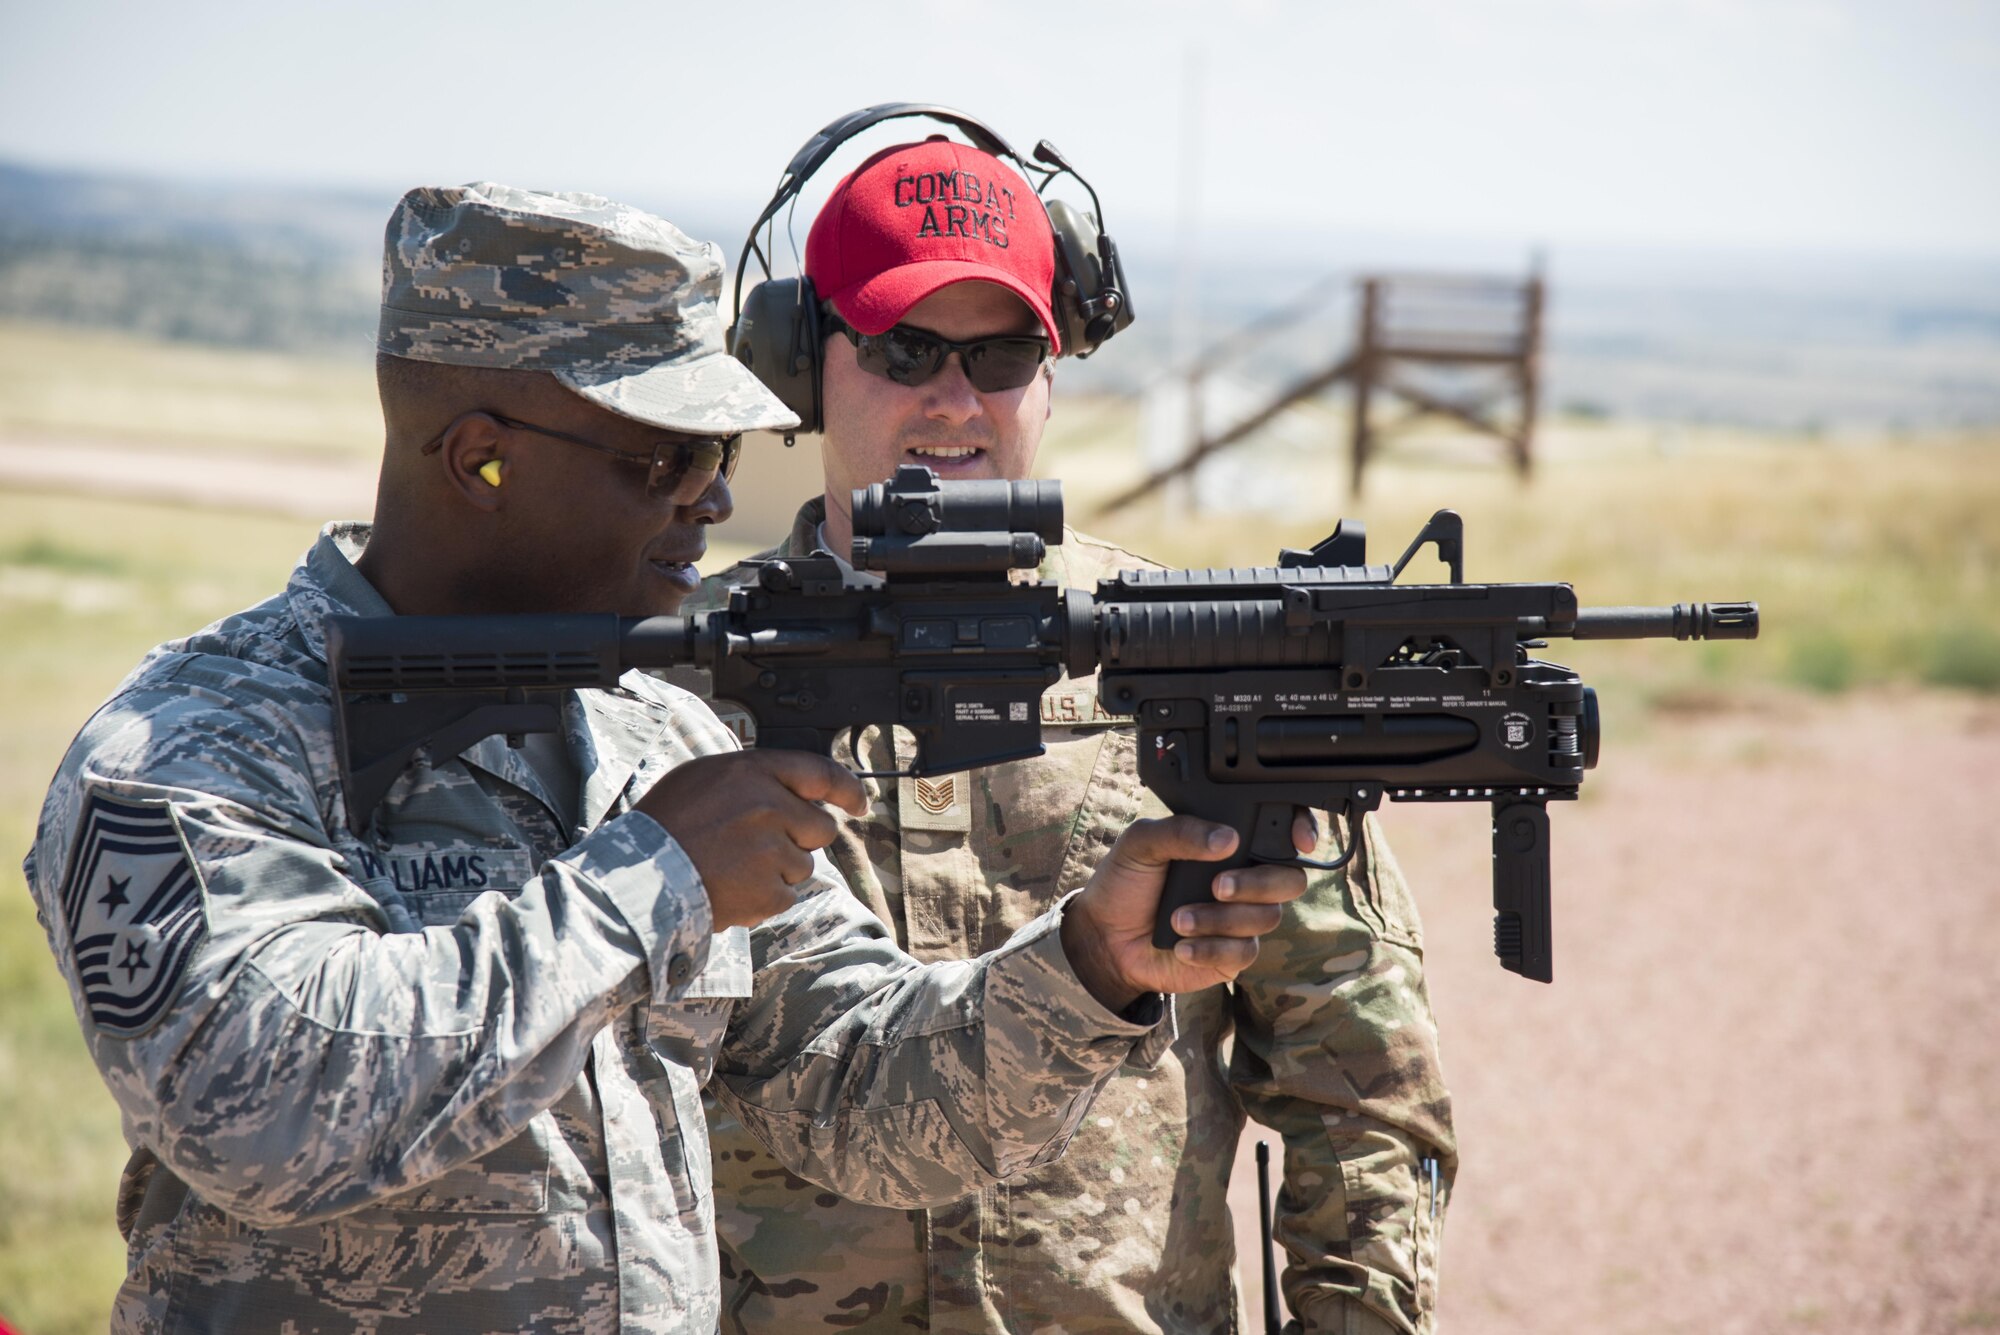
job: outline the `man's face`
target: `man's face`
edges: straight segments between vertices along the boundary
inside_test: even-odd
[[[671,614],[699,584],[695,564],[705,552],[707,526],[727,519],[734,508],[727,484],[719,478],[691,505],[646,493],[647,469],[558,439],[518,429],[504,432],[506,505],[501,513],[500,545],[491,573],[476,575],[482,587],[465,591],[474,604],[500,599],[518,611],[609,612],[631,616]],[[601,408],[549,381],[530,412],[524,405],[519,418],[649,459],[654,444],[671,434]]]
[[[1024,387],[982,394],[968,382],[960,354],[952,353],[938,372],[918,386],[905,386],[860,369],[853,344],[838,333],[827,340],[823,388],[824,433],[823,454],[830,540],[842,551],[851,533],[851,490],[888,479],[901,464],[918,464],[931,468],[943,479],[1022,479],[1029,476],[1051,406],[1051,376],[1046,368]],[[978,280],[950,285],[911,307],[900,322],[958,342],[999,335],[1043,332],[1028,306],[1006,289]]]

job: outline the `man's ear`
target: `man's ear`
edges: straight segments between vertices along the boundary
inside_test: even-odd
[[[498,510],[504,502],[510,462],[506,450],[506,434],[493,418],[484,413],[472,413],[459,418],[443,437],[438,456],[450,488],[476,509],[490,513]]]
[[[1055,360],[1051,358],[1043,363],[1042,368],[1047,381],[1045,399],[1044,422],[1050,420],[1052,416],[1053,404],[1053,390],[1055,378]]]

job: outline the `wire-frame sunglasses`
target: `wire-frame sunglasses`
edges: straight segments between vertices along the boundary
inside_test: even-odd
[[[479,409],[460,414],[422,449],[427,454],[436,451],[449,433],[470,416],[486,416],[504,428],[533,433],[571,443],[646,469],[646,491],[650,497],[667,499],[677,505],[694,504],[719,478],[726,482],[732,478],[741,453],[741,434],[709,438],[671,433],[662,436],[650,452],[622,450],[573,434],[510,417],[490,409]]]

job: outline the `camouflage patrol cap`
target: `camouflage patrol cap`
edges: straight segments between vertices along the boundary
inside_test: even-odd
[[[719,247],[692,239],[664,219],[587,193],[540,193],[482,181],[462,186],[419,188],[403,196],[386,229],[378,350],[398,357],[455,365],[550,372],[566,387],[611,412],[667,429],[696,435],[796,427],[798,419],[726,350],[718,308],[722,269]]]

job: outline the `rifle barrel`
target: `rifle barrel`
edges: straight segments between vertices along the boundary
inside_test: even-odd
[[[1608,607],[1579,609],[1571,636],[1577,640],[1657,638],[1722,640],[1757,638],[1760,612],[1755,602],[1676,604],[1670,607]]]

